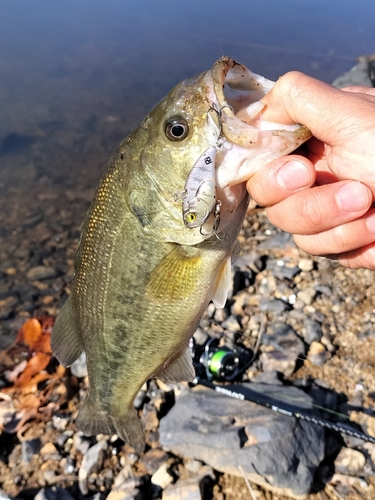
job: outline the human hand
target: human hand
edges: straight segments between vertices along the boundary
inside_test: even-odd
[[[280,78],[272,90],[263,100],[267,105],[263,118],[282,123],[302,123],[312,131],[314,137],[306,143],[304,155],[292,155],[273,161],[251,177],[247,185],[250,195],[261,205],[267,207],[267,215],[272,223],[284,230],[293,233],[296,244],[309,253],[328,256],[349,267],[364,267],[375,270],[375,208],[371,208],[375,193],[375,90],[363,87],[351,87],[341,91],[298,72],[291,72]]]

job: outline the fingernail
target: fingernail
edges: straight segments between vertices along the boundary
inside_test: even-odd
[[[311,179],[310,173],[306,166],[301,162],[294,160],[292,160],[285,163],[278,171],[276,177],[278,184],[283,188],[289,190],[293,190],[307,186],[310,183]]]
[[[365,186],[359,182],[350,182],[339,188],[336,194],[336,200],[340,209],[346,212],[351,212],[360,211],[366,209],[368,205],[368,194],[367,190]]]

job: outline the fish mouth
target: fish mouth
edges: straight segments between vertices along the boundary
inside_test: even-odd
[[[227,56],[223,56],[211,67],[211,75],[216,106],[220,112],[220,123],[216,123],[220,127],[224,142],[221,158],[221,165],[217,170],[219,185],[223,186],[236,184],[248,179],[256,171],[267,163],[294,150],[309,138],[311,134],[307,128],[299,124],[288,125],[267,121],[262,118],[262,111],[265,107],[262,98],[274,87],[274,82],[252,72],[242,64]],[[231,165],[230,169],[227,168],[229,160]]]

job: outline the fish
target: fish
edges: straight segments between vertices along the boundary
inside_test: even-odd
[[[181,82],[153,108],[136,129],[129,134],[112,157],[95,193],[91,206],[84,220],[75,261],[75,270],[70,294],[56,319],[51,338],[52,351],[63,366],[70,366],[85,350],[87,361],[89,391],[79,410],[75,425],[85,434],[115,434],[139,452],[145,448],[145,438],[140,419],[132,402],[147,379],[157,378],[170,383],[194,380],[195,374],[188,345],[209,302],[213,301],[216,307],[224,307],[231,285],[231,263],[236,252],[237,238],[247,211],[249,198],[245,182],[260,168],[272,160],[293,151],[312,135],[304,126],[276,124],[262,119],[263,99],[274,83],[224,55],[207,71]]]

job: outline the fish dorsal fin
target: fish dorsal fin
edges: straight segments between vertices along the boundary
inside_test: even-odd
[[[173,250],[165,256],[151,274],[145,290],[146,298],[150,301],[165,304],[170,304],[188,297],[196,290],[197,283],[201,269],[202,258],[195,250],[190,250],[191,255],[187,252],[183,251],[180,246],[176,246]]]
[[[223,308],[225,305],[231,285],[231,257],[230,255],[222,265],[219,271],[214,288],[214,292],[213,296],[211,300],[217,308]]]
[[[72,304],[70,296],[65,303],[57,318],[52,331],[51,338],[51,347],[54,354],[60,363],[65,366],[70,366],[80,355],[84,349],[83,341],[76,325]]]
[[[183,355],[182,355],[175,361],[164,369],[160,371],[156,374],[156,377],[167,383],[175,383],[185,381],[193,381],[195,377],[195,371],[192,362],[191,354],[188,348]]]

